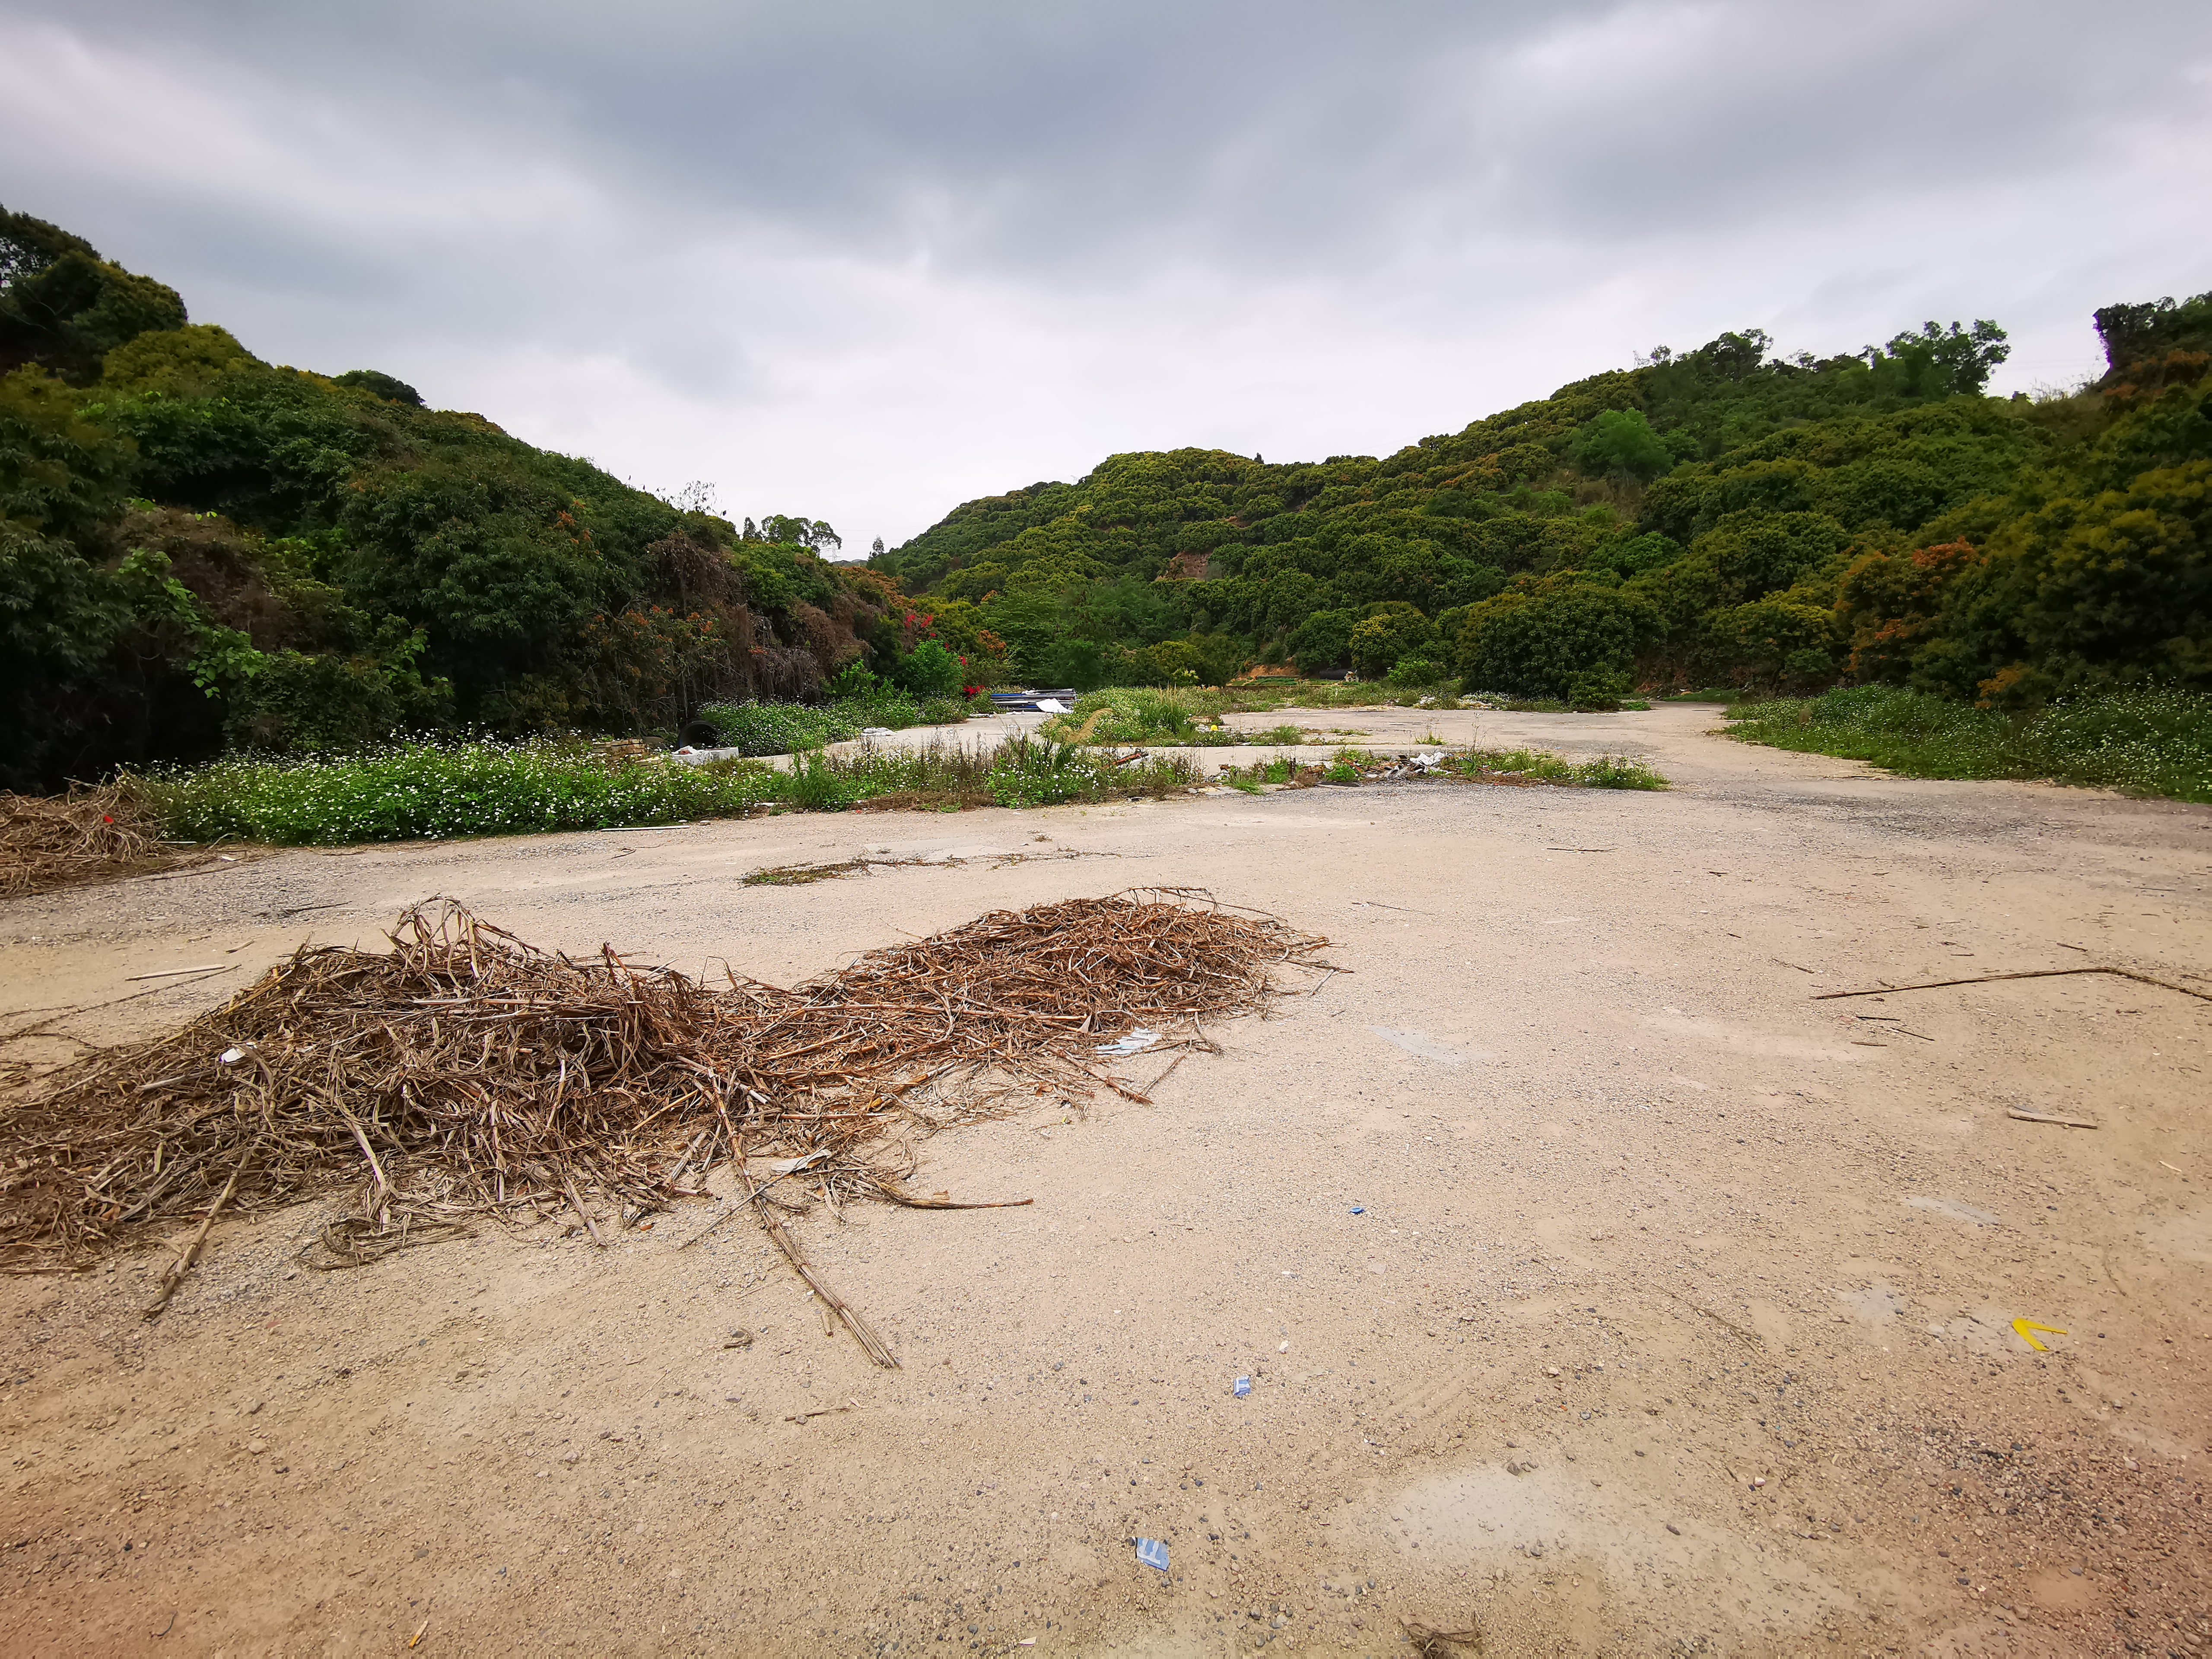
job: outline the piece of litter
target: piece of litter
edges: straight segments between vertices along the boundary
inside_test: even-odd
[[[2039,1352],[2048,1352],[2046,1346],[2030,1334],[2031,1331],[2063,1335],[2070,1334],[2068,1331],[2040,1324],[2023,1317],[2012,1320],[2012,1328],[2030,1348]]]
[[[1243,1398],[1248,1396],[1253,1389],[1249,1376],[1239,1376],[1232,1382],[1232,1393],[1235,1397]]]
[[[244,1050],[237,1047],[233,1047],[225,1050],[219,1057],[220,1063],[226,1065],[234,1064],[244,1057]]]
[[[1160,1039],[1158,1032],[1139,1027],[1114,1042],[1097,1046],[1097,1052],[1103,1055],[1124,1055],[1141,1052],[1157,1044]]]
[[[1147,1538],[1138,1538],[1135,1543],[1135,1553],[1139,1562],[1164,1572],[1168,1571],[1170,1559],[1168,1547],[1162,1541]]]
[[[802,1157],[770,1161],[768,1167],[776,1174],[789,1174],[800,1171],[828,1159],[831,1155],[830,1150],[823,1149]]]
[[[1279,1352],[1287,1352],[1290,1345],[1286,1340],[1282,1342],[1279,1346]]]
[[[1351,1207],[1350,1213],[1358,1215],[1365,1213],[1364,1206],[1354,1206]]]

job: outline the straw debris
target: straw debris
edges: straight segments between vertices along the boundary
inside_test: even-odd
[[[0,897],[12,897],[123,875],[170,861],[161,843],[161,827],[143,792],[127,782],[95,787],[75,785],[64,795],[48,797],[0,793]]]
[[[772,1213],[865,1198],[946,1208],[951,1200],[908,1192],[914,1135],[1053,1092],[1079,1098],[1103,1088],[1143,1100],[1101,1057],[1100,1047],[1140,1027],[1165,1034],[1154,1049],[1210,1048],[1200,1022],[1264,1006],[1279,965],[1307,963],[1326,941],[1176,889],[1141,890],[991,914],[946,933],[869,953],[842,969],[789,990],[735,976],[718,987],[603,949],[581,961],[539,950],[445,898],[413,907],[389,930],[389,951],[305,946],[223,1006],[165,1037],[94,1052],[46,1076],[0,1112],[0,1264],[17,1272],[76,1267],[182,1222],[251,1212],[352,1186],[354,1213],[311,1244],[317,1267],[351,1266],[462,1229],[464,1216],[570,1218],[599,1240],[704,1188],[710,1170],[734,1166],[741,1189],[799,1270],[815,1279]]]

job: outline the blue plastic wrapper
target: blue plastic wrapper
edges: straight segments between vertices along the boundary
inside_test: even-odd
[[[1364,1206],[1351,1206],[1350,1213],[1356,1215],[1364,1214],[1365,1211]]]
[[[1170,1560],[1168,1547],[1162,1541],[1147,1538],[1139,1538],[1135,1544],[1136,1557],[1139,1563],[1153,1567],[1164,1572],[1168,1571]]]
[[[1232,1383],[1232,1393],[1236,1397],[1243,1398],[1249,1395],[1252,1386],[1249,1376],[1241,1376],[1235,1378]]]

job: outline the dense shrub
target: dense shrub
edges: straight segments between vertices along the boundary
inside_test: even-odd
[[[1533,695],[1563,696],[1577,677],[1592,674],[1627,676],[1633,668],[1640,645],[1657,632],[1658,617],[1651,605],[1636,593],[1566,578],[1551,578],[1471,607],[1462,627],[1458,668],[1463,683]]]

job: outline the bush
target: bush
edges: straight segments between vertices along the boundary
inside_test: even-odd
[[[852,703],[817,707],[799,704],[748,702],[740,704],[711,704],[700,708],[699,717],[720,732],[722,744],[749,757],[792,754],[858,737],[865,721],[856,717]]]
[[[1040,727],[1040,735],[1060,742],[1101,744],[1186,744],[1196,737],[1193,716],[1195,703],[1219,702],[1218,698],[1195,698],[1182,690],[1123,687],[1089,692],[1080,696],[1069,714],[1054,717]]]
[[[1000,746],[988,779],[988,787],[999,805],[1028,807],[1139,793],[1160,796],[1197,781],[1195,771],[1188,757],[1154,756],[1121,768],[1097,750],[1043,737],[1018,734]]]
[[[1597,672],[1575,675],[1569,681],[1565,699],[1571,709],[1580,712],[1619,712],[1622,698],[1632,689],[1630,677],[1624,673]]]
[[[1534,696],[1560,697],[1577,678],[1591,674],[1626,676],[1632,672],[1640,642],[1657,633],[1657,612],[1638,595],[1566,578],[1552,578],[1529,587],[1507,592],[1470,608],[1461,635],[1460,666],[1462,683]]]
[[[789,703],[709,704],[698,710],[699,719],[719,731],[722,744],[749,757],[793,754],[856,738],[869,726],[898,730],[921,725],[953,724],[965,720],[971,708],[968,699],[955,694],[921,701],[861,672],[860,679],[850,678],[849,668],[836,683],[846,687],[862,686],[857,694],[824,706]]]
[[[924,640],[896,663],[892,677],[903,690],[920,698],[947,697],[958,694],[964,682],[964,668],[958,656],[935,640]]]
[[[1389,684],[1394,687],[1424,689],[1440,684],[1446,677],[1443,670],[1426,656],[1412,656],[1399,661],[1389,671],[1386,678]]]

